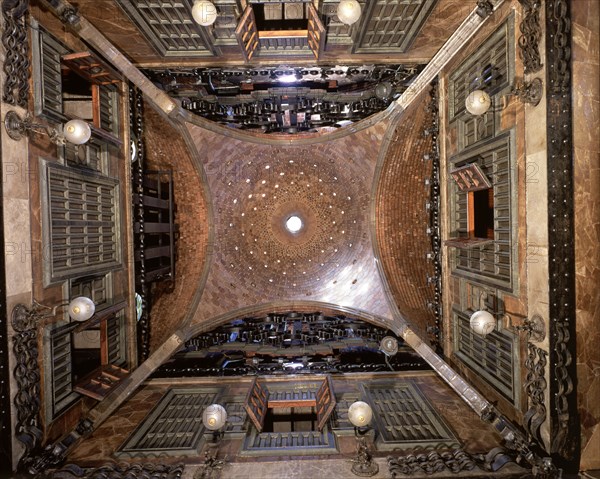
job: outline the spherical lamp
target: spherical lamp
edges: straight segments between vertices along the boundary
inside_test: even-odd
[[[487,311],[480,310],[475,312],[471,315],[470,322],[470,326],[472,331],[479,335],[484,337],[490,333],[495,329],[496,325],[496,319],[491,313]]]
[[[212,404],[205,409],[203,413],[202,418],[203,423],[206,428],[212,431],[216,431],[222,428],[225,424],[227,419],[227,415],[226,411],[224,407],[218,404]]]
[[[381,341],[380,345],[380,349],[385,355],[390,356],[394,356],[398,351],[398,343],[397,339],[391,336],[385,336]]]
[[[482,90],[475,90],[468,95],[465,101],[465,106],[468,112],[474,115],[481,115],[487,112],[491,105],[491,100],[489,94]]]
[[[392,84],[389,82],[380,82],[375,88],[375,94],[377,98],[384,100],[388,98],[392,94],[393,88]]]
[[[350,25],[356,23],[360,17],[361,13],[361,7],[357,0],[341,0],[338,6],[337,11],[337,15],[340,21],[345,24]]]
[[[372,410],[370,406],[366,402],[360,401],[356,401],[349,406],[348,413],[348,418],[353,425],[357,427],[363,427],[367,426],[370,422],[372,418]]]
[[[217,17],[217,11],[215,5],[211,2],[207,0],[196,0],[192,8],[192,15],[194,19],[199,25],[204,26],[208,26],[212,25],[215,21]]]
[[[87,320],[93,316],[95,311],[95,305],[93,301],[89,298],[81,296],[75,298],[69,303],[68,308],[68,313],[71,318],[76,321],[82,322]]]
[[[67,122],[64,126],[63,130],[63,134],[66,140],[71,143],[77,145],[81,145],[85,143],[90,139],[91,135],[91,129],[88,123],[80,119],[75,119]]]

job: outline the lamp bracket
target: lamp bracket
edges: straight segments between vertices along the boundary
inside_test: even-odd
[[[28,309],[25,305],[21,304],[17,304],[12,311],[11,323],[14,330],[18,332],[23,332],[30,329],[34,328],[36,323],[40,316],[35,306],[31,309]]]
[[[529,104],[533,106],[537,106],[541,100],[543,93],[543,81],[539,78],[535,78],[529,82],[524,81],[516,85],[515,89],[513,90],[513,94],[520,100],[524,103]]]
[[[518,331],[526,331],[531,339],[536,342],[540,342],[544,340],[546,335],[546,330],[545,323],[543,319],[540,315],[535,315],[530,319],[525,319],[522,326],[513,326]]]
[[[5,129],[10,138],[16,141],[21,140],[25,135],[26,137],[31,130],[40,133],[45,133],[53,143],[60,145],[65,143],[64,137],[61,136],[56,129],[50,128],[38,123],[34,123],[30,113],[27,113],[23,119],[16,111],[12,110],[6,113],[4,124],[5,125]]]
[[[352,459],[353,464],[351,470],[354,475],[365,477],[369,477],[377,474],[379,470],[378,464],[374,461],[366,440],[366,435],[369,431],[370,428],[361,428],[355,427],[355,435],[357,439],[357,455],[355,459]],[[360,429],[367,429],[364,431],[360,431]]]

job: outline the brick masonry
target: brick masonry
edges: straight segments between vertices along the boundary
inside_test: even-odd
[[[171,169],[173,173],[175,204],[176,208],[175,221],[179,228],[179,235],[176,246],[177,252],[175,280],[153,284],[151,291],[153,302],[151,313],[151,352],[161,345],[173,331],[179,327],[199,285],[207,256],[208,236],[208,207],[198,172],[195,167],[188,149],[182,137],[177,130],[156,112],[146,106],[145,113],[145,144],[147,168],[151,170]]]
[[[429,188],[423,180],[431,175],[431,162],[423,159],[425,154],[432,153],[432,141],[430,136],[425,136],[424,132],[430,120],[426,111],[429,95],[424,95],[423,99],[414,103],[414,107],[404,113],[396,127],[386,154],[377,190],[376,200],[377,240],[380,251],[382,265],[394,300],[400,312],[405,319],[423,339],[427,339],[427,326],[435,326],[435,317],[431,309],[427,308],[427,302],[433,300],[433,286],[427,284],[427,275],[433,276],[433,265],[427,261],[426,254],[431,251],[431,240],[426,231],[429,221],[429,215],[425,207],[429,194]]]

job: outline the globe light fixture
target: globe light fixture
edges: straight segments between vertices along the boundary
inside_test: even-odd
[[[194,19],[199,25],[204,26],[208,26],[212,25],[215,21],[217,17],[217,11],[215,5],[211,2],[207,0],[196,0],[192,8],[192,15]]]
[[[368,426],[371,421],[373,413],[370,405],[365,402],[361,401],[357,401],[352,403],[348,410],[348,418],[353,425],[357,427],[364,427]]]
[[[471,316],[470,321],[470,327],[472,331],[479,335],[484,337],[493,331],[496,327],[496,318],[489,312],[484,310],[475,311]]]
[[[205,409],[202,416],[202,422],[206,428],[212,431],[217,431],[221,429],[225,424],[227,419],[227,415],[226,411],[224,407],[218,404],[212,404]]]
[[[69,303],[68,308],[68,313],[71,318],[76,321],[82,322],[87,320],[93,316],[95,311],[95,304],[91,299],[86,297],[81,296],[75,298]]]
[[[373,414],[372,408],[366,402],[360,401],[356,401],[349,406],[348,413],[348,418],[354,426],[355,436],[357,440],[357,456],[353,461],[354,463],[351,469],[352,473],[358,476],[365,477],[372,476],[378,473],[379,467],[372,457],[366,439],[366,437],[370,429],[368,426],[371,421]]]
[[[7,111],[4,123],[6,132],[11,139],[18,141],[33,132],[47,135],[52,142],[58,145],[63,145],[67,142],[77,145],[81,145],[89,141],[91,134],[91,128],[89,124],[83,120],[79,119],[74,119],[69,121],[64,125],[62,134],[56,129],[33,121],[30,113],[27,113],[23,118],[15,111]]]
[[[340,21],[345,24],[351,25],[358,21],[361,15],[361,7],[357,0],[341,0],[338,6],[337,11],[337,15]]]
[[[391,83],[389,82],[380,82],[375,88],[375,93],[376,97],[380,99],[385,100],[389,98],[393,91],[393,87]]]
[[[398,351],[398,340],[391,336],[386,336],[381,340],[379,349],[387,356],[394,356]]]
[[[467,96],[465,102],[465,106],[468,112],[474,115],[478,116],[483,114],[487,112],[491,105],[491,99],[488,93],[482,90],[475,90]]]
[[[77,145],[81,145],[85,143],[90,140],[91,134],[91,129],[88,123],[80,119],[74,119],[69,121],[65,124],[63,129],[63,133],[65,140],[73,144]]]

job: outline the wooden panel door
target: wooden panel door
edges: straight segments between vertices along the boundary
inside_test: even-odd
[[[308,44],[317,60],[324,47],[325,37],[325,28],[318,15],[317,11],[312,3],[307,4],[308,12],[307,10],[308,26]]]
[[[235,31],[235,35],[244,55],[246,62],[250,61],[253,56],[260,47],[258,31],[253,10],[251,5],[248,5],[241,17],[238,25]]]
[[[318,391],[317,390],[316,399],[317,425],[319,432],[323,429],[335,407],[336,403],[332,382],[330,377],[328,375],[324,380]]]
[[[264,422],[268,407],[268,390],[259,382],[258,378],[255,378],[248,393],[245,403],[245,408],[250,418],[259,432],[261,432],[263,428]]]

